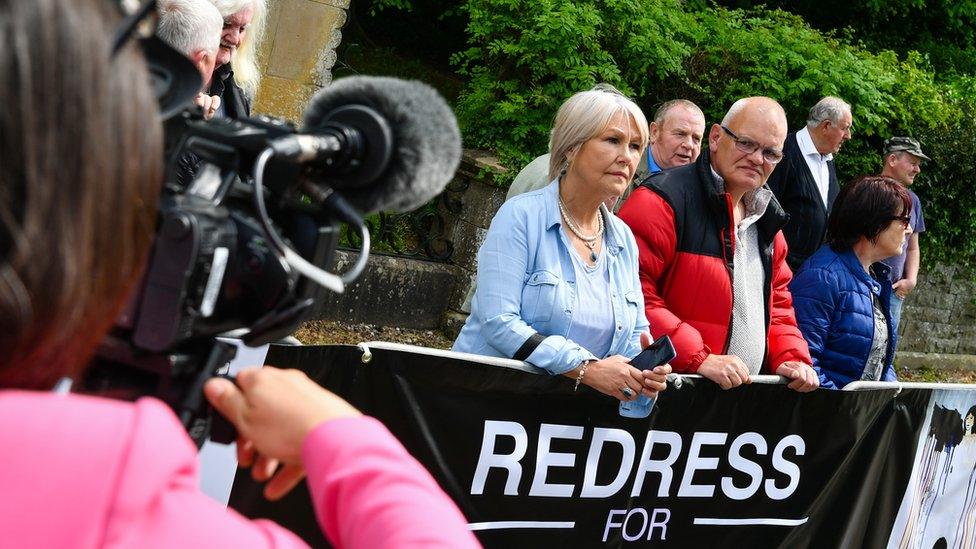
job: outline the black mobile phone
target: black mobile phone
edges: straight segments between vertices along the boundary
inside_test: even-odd
[[[657,339],[648,347],[631,360],[630,364],[640,370],[650,370],[657,366],[668,363],[676,357],[676,352],[671,341],[669,336],[664,335]]]

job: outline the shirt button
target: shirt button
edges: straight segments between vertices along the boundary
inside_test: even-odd
[[[622,328],[622,326],[621,325],[617,325],[616,328],[619,332]]]

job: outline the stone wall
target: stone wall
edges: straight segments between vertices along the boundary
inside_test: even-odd
[[[268,0],[268,18],[265,38],[259,56],[263,76],[254,106],[255,112],[276,116],[299,123],[308,101],[317,90],[331,82],[331,70],[336,61],[336,50],[341,40],[341,29],[346,23],[349,0]]]
[[[449,306],[449,299],[462,277],[456,266],[439,263],[381,255],[372,255],[362,275],[341,294],[328,293],[317,303],[313,318],[336,320],[347,322],[420,329],[440,328],[444,312]],[[340,272],[347,271],[355,259],[356,253],[339,251],[337,255],[337,267]]]
[[[919,353],[929,354],[933,353],[955,355],[957,366],[976,368],[976,332],[976,282],[971,274],[958,267],[941,265],[920,274],[917,288],[906,300],[899,332],[901,339],[898,347],[904,354],[903,358],[912,364],[920,358],[912,356]]]
[[[454,245],[454,254],[449,264],[397,256],[374,255],[370,258],[366,270],[342,295],[330,294],[317,306],[315,317],[350,322],[425,329],[443,327],[449,333],[458,331],[466,316],[465,300],[470,291],[476,269],[476,255],[492,218],[504,200],[506,190],[493,185],[491,173],[502,169],[493,158],[479,151],[465,151],[461,165],[450,187],[460,200],[459,207],[449,209],[442,203],[439,211],[445,222],[445,231]],[[345,271],[354,258],[352,253],[340,252],[337,259],[338,271]]]
[[[483,242],[492,219],[504,201],[508,188],[501,188],[493,184],[492,174],[504,170],[493,156],[483,151],[470,150],[465,152],[461,165],[455,178],[460,187],[465,189],[460,213],[455,217],[451,234],[455,246],[454,263],[458,269],[459,279],[445,311],[443,328],[446,334],[452,337],[459,331],[470,311],[470,301],[477,269],[477,253]]]

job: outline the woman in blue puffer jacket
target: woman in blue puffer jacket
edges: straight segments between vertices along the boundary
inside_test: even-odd
[[[896,336],[890,329],[889,301],[891,289],[887,268],[879,260],[899,254],[906,236],[910,234],[909,217],[911,202],[905,188],[891,178],[880,176],[863,176],[840,190],[829,218],[825,244],[800,267],[790,285],[798,324],[808,344],[822,387],[838,389],[855,380],[896,381],[896,376],[892,365]]]

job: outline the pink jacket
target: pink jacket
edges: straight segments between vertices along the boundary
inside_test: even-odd
[[[171,411],[159,401],[145,398],[133,404],[83,396],[0,390],[0,545],[15,547],[227,547],[304,546],[301,539],[271,521],[247,519],[215,502],[198,489],[196,450]],[[338,547],[478,547],[459,510],[438,487],[433,479],[376,420],[367,417],[333,420],[317,427],[304,442],[303,457],[317,518],[328,538]]]

